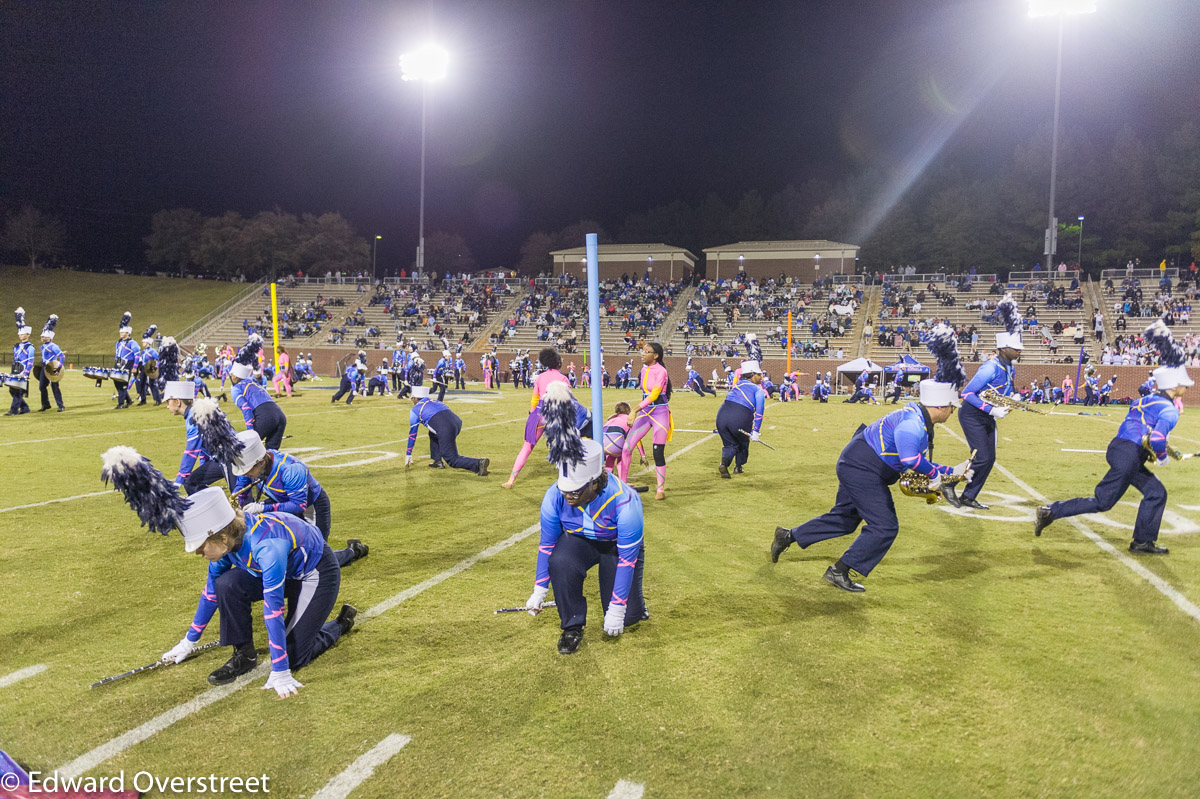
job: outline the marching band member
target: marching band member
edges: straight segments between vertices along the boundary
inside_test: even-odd
[[[729,391],[717,414],[716,426],[723,444],[721,460],[718,471],[720,478],[732,479],[728,468],[731,462],[735,462],[734,473],[741,474],[748,458],[750,441],[759,441],[760,429],[765,409],[766,393],[761,386],[763,376],[758,360],[741,361],[739,369],[741,378]]]
[[[114,354],[114,368],[127,373],[132,380],[136,372],[138,356],[140,349],[137,343],[131,339],[132,329],[130,325],[132,320],[132,314],[128,311],[123,314],[119,329],[119,340],[115,343]],[[129,383],[113,380],[117,395],[117,404],[116,409],[128,408],[134,403],[129,395]]]
[[[625,442],[618,471],[622,481],[627,480],[634,447],[648,432],[652,432],[652,447],[657,483],[656,500],[665,500],[665,485],[666,471],[665,444],[672,439],[673,425],[669,404],[672,391],[670,378],[662,362],[664,351],[660,343],[651,341],[645,344],[642,352],[644,365],[640,377],[643,399],[629,416],[630,429]]]
[[[331,397],[331,404],[335,404],[344,396],[346,396],[346,404],[351,405],[355,395],[355,388],[359,378],[357,360],[348,364],[343,371],[338,391]]]
[[[957,391],[967,377],[959,359],[953,331],[941,324],[931,332],[927,345],[939,361],[935,378],[921,381],[918,399],[866,426],[861,425],[839,457],[836,467],[838,486],[835,504],[829,512],[794,528],[777,527],[770,552],[773,563],[794,542],[805,548],[817,542],[854,533],[864,521],[866,525],[848,550],[824,573],[824,579],[845,592],[865,592],[865,588],[850,577],[851,569],[867,577],[888,552],[900,529],[890,488],[907,469],[931,478],[930,488],[938,488],[944,476],[969,477],[970,461],[965,461],[952,469],[932,461],[934,424],[947,422],[961,402]]]
[[[1110,469],[1096,486],[1093,496],[1055,502],[1037,509],[1034,525],[1035,536],[1055,520],[1083,514],[1109,511],[1118,502],[1131,485],[1142,493],[1129,550],[1138,554],[1168,554],[1169,549],[1156,545],[1162,516],[1167,502],[1167,492],[1161,482],[1145,465],[1152,457],[1159,468],[1170,464],[1168,437],[1180,418],[1175,403],[1194,383],[1184,366],[1186,356],[1161,318],[1147,328],[1143,334],[1146,341],[1158,350],[1161,365],[1152,372],[1156,387],[1156,392],[1141,397],[1132,404],[1116,435],[1109,444],[1105,455]]]
[[[434,369],[432,383],[438,392],[437,399],[438,402],[443,402],[446,391],[453,372],[453,359],[449,350],[442,350],[442,355],[439,359]]]
[[[138,405],[145,405],[148,392],[153,397],[155,406],[160,405],[162,400],[158,385],[159,362],[159,352],[154,346],[154,336],[158,329],[156,325],[151,325],[144,333],[140,355],[136,389],[139,396]]]
[[[456,352],[454,363],[454,377],[456,390],[465,390],[465,362],[461,355],[461,349],[462,345],[460,342],[458,352]]]
[[[58,412],[64,412],[65,408],[62,398],[59,382],[50,379],[50,369],[53,364],[57,364],[58,374],[66,367],[65,354],[58,345],[54,343],[55,331],[59,316],[52,314],[48,319],[41,334],[41,358],[43,366],[39,379],[39,385],[41,404],[41,411],[49,410],[51,406],[49,400],[48,387],[52,389]]]
[[[488,476],[489,458],[469,458],[459,454],[456,441],[462,426],[461,419],[445,405],[429,398],[430,388],[422,386],[413,386],[411,399],[413,406],[409,416],[409,434],[406,453],[405,466],[411,466],[413,461],[412,453],[420,425],[427,427],[430,445],[431,468],[458,468],[473,472],[482,477]]]
[[[28,380],[32,370],[35,358],[34,346],[29,341],[32,330],[25,322],[25,312],[22,306],[15,310],[15,317],[19,341],[13,348],[13,361],[11,373],[14,378]],[[29,413],[30,409],[24,397],[29,391],[16,388],[10,385],[9,390],[12,399],[9,412],[4,415],[9,416]]]
[[[603,433],[603,445],[605,456],[605,468],[611,472],[621,456],[625,439],[629,429],[628,416],[631,410],[629,404],[625,402],[617,402],[614,408],[614,415],[605,421]],[[640,440],[637,445],[640,457],[640,462],[644,467],[648,462],[643,444]]]
[[[278,405],[263,388],[252,380],[256,363],[262,348],[263,340],[258,334],[251,334],[246,345],[240,350],[231,368],[232,396],[234,403],[242,412],[247,428],[255,430],[270,449],[276,449],[281,445],[287,421],[285,415]]]
[[[160,374],[164,382],[164,395],[168,411],[173,415],[184,417],[186,435],[185,446],[174,482],[175,486],[182,486],[189,496],[224,478],[229,482],[230,478],[206,446],[193,413],[196,391],[195,381],[182,379],[179,373],[179,348],[173,337],[163,338],[160,354]]]
[[[263,688],[275,690],[281,699],[294,694],[304,686],[291,674],[319,656],[352,628],[357,611],[353,606],[343,605],[335,621],[326,621],[336,602],[340,584],[340,570],[332,552],[315,527],[288,514],[254,514],[232,508],[223,490],[212,486],[186,499],[175,494],[172,485],[143,457],[130,447],[114,447],[103,454],[102,479],[112,482],[147,527],[164,535],[176,527],[183,535],[186,553],[196,553],[209,561],[207,578],[191,625],[180,642],[162,655],[163,661],[181,662],[193,651],[216,610],[220,608],[220,643],[235,649],[228,662],[210,674],[207,680],[214,685],[225,685],[258,666],[251,620],[252,604],[261,600],[268,638],[271,673]]]
[[[249,514],[286,513],[303,519],[316,526],[327,543],[331,532],[331,505],[328,495],[305,464],[293,456],[274,450],[268,450],[254,431],[248,430],[235,435],[244,446],[229,465],[236,478],[232,493],[241,507]],[[228,427],[225,435],[234,435],[228,421],[213,403],[197,403],[196,416],[203,436],[207,439],[214,437],[213,427]],[[348,539],[346,548],[333,551],[340,568],[369,554],[369,547],[358,539]]]
[[[1100,390],[1100,396],[1099,405],[1106,406],[1110,404],[1111,400],[1111,394],[1115,387],[1118,375],[1114,374],[1111,379],[1104,383]]]
[[[1099,385],[1094,364],[1089,363],[1085,369],[1084,386],[1085,397],[1083,405],[1086,407],[1099,404]]]
[[[981,503],[977,499],[995,463],[998,434],[997,421],[1008,415],[1010,408],[990,404],[982,399],[981,394],[989,388],[1004,396],[1012,396],[1014,389],[1015,366],[1023,348],[1021,336],[1021,314],[1010,292],[998,303],[996,313],[1006,330],[996,333],[997,354],[981,365],[962,393],[963,406],[959,421],[969,448],[977,453],[972,464],[973,476],[957,499],[962,506],[978,510],[987,510],[988,506]]]
[[[413,387],[422,385],[424,380],[426,369],[426,365],[419,353],[417,344],[414,342],[411,346],[411,352],[407,378],[409,385]]]
[[[367,396],[372,396],[378,391],[381,396],[390,395],[389,384],[389,374],[388,363],[386,357],[376,369],[376,375],[372,376],[368,382]]]
[[[597,566],[604,634],[615,637],[638,622],[649,619],[641,590],[644,561],[642,504],[636,491],[603,467],[604,451],[600,443],[578,437],[571,394],[566,384],[556,380],[548,389],[543,403],[550,460],[560,471],[556,483],[547,489],[540,508],[540,538],[533,591],[525,606],[533,616],[540,612],[552,584],[562,632],[556,648],[561,655],[578,651],[587,617],[587,602],[582,593],[586,574]]]
[[[290,358],[285,347],[279,346],[278,359],[279,365],[273,381],[274,397],[280,397],[280,385],[282,384],[287,397],[291,398],[292,394],[292,383],[289,371],[290,365]]]
[[[525,426],[524,441],[512,468],[509,480],[502,484],[502,488],[511,489],[527,461],[530,454],[544,433],[544,423],[541,408],[541,400],[551,385],[558,382],[567,384],[567,377],[561,373],[562,360],[557,351],[552,348],[543,348],[538,354],[538,362],[545,368],[537,377],[533,385],[530,408]]]

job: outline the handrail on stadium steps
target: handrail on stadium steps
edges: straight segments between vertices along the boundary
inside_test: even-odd
[[[1154,286],[1164,275],[1176,282],[1179,277],[1179,269],[1171,267],[1161,271],[1158,267],[1133,269],[1131,277],[1135,277],[1142,281],[1154,281]],[[1118,269],[1103,269],[1100,274],[1100,283],[1111,278],[1117,287],[1129,276],[1125,268]]]
[[[246,290],[232,297],[194,323],[185,328],[176,335],[176,340],[181,343],[189,336],[197,332],[233,307],[258,294],[267,283],[266,279],[261,279],[249,285]]]

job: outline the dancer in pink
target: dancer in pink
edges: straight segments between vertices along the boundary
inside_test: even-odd
[[[628,417],[631,411],[629,404],[624,402],[620,402],[615,405],[613,416],[606,420],[603,430],[603,445],[605,456],[605,468],[611,472],[615,464],[620,460],[623,450],[624,443],[629,430]],[[643,444],[640,440],[637,445],[642,465],[648,464]]]
[[[292,390],[290,374],[290,359],[285,348],[281,346],[278,352],[278,366],[273,380],[275,397],[280,397],[280,385],[282,384],[289,399],[292,395]]]
[[[568,383],[567,377],[560,371],[562,364],[560,356],[553,348],[544,348],[539,352],[538,361],[545,369],[534,381],[530,411],[526,422],[524,443],[516,459],[508,481],[502,484],[502,488],[511,489],[534,447],[543,435],[544,426],[540,406],[541,399],[550,385],[556,382]]]
[[[665,479],[666,471],[665,444],[672,439],[673,424],[668,403],[672,392],[670,378],[662,362],[664,351],[662,345],[656,342],[647,342],[642,350],[643,364],[640,381],[643,392],[643,399],[628,417],[630,427],[624,443],[617,476],[623,481],[627,480],[633,449],[648,432],[652,431],[653,453],[657,483],[656,501],[665,499]]]

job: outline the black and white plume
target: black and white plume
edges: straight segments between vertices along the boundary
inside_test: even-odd
[[[48,336],[53,338],[59,318],[56,314],[51,314],[44,326],[42,333],[43,336]]]
[[[161,348],[159,352],[159,376],[163,381],[180,381],[180,351],[175,338],[167,336],[163,339]]]
[[[255,332],[249,336],[246,344],[239,351],[235,359],[235,363],[240,363],[253,369],[257,368],[258,358],[263,346],[263,338]]]
[[[747,359],[761,362],[762,358],[762,350],[757,338],[756,334],[751,332],[745,335],[745,346],[747,354]]]
[[[1021,328],[1022,319],[1017,302],[1013,298],[1011,293],[1006,293],[1002,300],[998,303],[996,311],[999,321],[1008,333],[1019,333]]]
[[[1146,341],[1158,351],[1160,365],[1168,367],[1178,367],[1184,365],[1186,358],[1183,348],[1175,341],[1169,328],[1161,318],[1147,327],[1143,334]]]
[[[16,326],[19,330],[26,327],[25,315],[25,311],[23,307],[19,307],[14,311]]]
[[[143,335],[143,340],[151,340],[155,335],[159,327],[155,324],[151,324],[145,331]]]
[[[549,451],[547,460],[563,470],[581,463],[584,459],[584,450],[582,438],[576,426],[576,404],[568,386],[565,382],[557,381],[550,385],[541,401],[541,411],[545,424],[545,434]]]
[[[944,324],[939,324],[933,328],[926,343],[928,350],[937,360],[937,368],[933,380],[939,382],[952,384],[959,389],[967,380],[967,374],[961,362],[957,348],[957,341],[953,330]]]
[[[119,327],[121,328],[125,328],[129,327],[132,321],[132,315],[130,311],[125,311],[122,316]]]
[[[126,446],[115,446],[102,454],[103,465],[101,476],[106,485],[111,481],[112,485],[124,495],[126,501],[149,530],[166,536],[170,530],[178,527],[185,511],[191,506],[191,501],[178,493],[175,485],[134,449]]]
[[[225,465],[232,464],[245,447],[244,443],[238,439],[236,431],[216,402],[210,398],[199,398],[192,405],[191,418],[199,430],[205,452],[220,464]]]

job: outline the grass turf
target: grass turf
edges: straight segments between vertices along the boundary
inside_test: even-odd
[[[775,524],[794,525],[827,509],[837,486],[831,467],[853,429],[889,407],[803,403],[769,406],[762,437],[780,451],[755,446],[745,475],[716,479],[719,440],[701,433],[677,433],[669,448],[668,501],[646,495],[646,594],[652,618],[613,641],[602,636],[594,576],[588,583],[591,622],[578,655],[556,655],[557,615],[492,615],[495,608],[522,604],[533,584],[536,532],[369,620],[297,676],[306,688],[282,702],[258,680],[103,762],[91,774],[269,776],[276,796],[310,796],[391,732],[413,737],[352,796],[605,796],[621,778],[646,785],[646,796],[1034,796],[1193,795],[1200,780],[1200,624],[1067,522],[1056,522],[1037,540],[1030,533],[1034,499],[997,469],[982,498],[993,510],[964,516],[897,495],[902,533],[860,596],[837,592],[820,575],[852,539],[788,550],[774,566],[767,555]],[[226,649],[92,691],[89,682],[154,660],[185,632],[203,582],[203,564],[171,539],[146,533],[115,493],[1,513],[0,676],[36,663],[49,670],[1,690],[0,747],[35,770],[51,770],[209,689],[204,676],[226,659]],[[289,417],[287,448],[301,449],[333,500],[335,543],[363,537],[373,554],[344,571],[341,599],[366,610],[529,528],[553,473],[540,446],[511,492],[499,488],[520,445],[528,392],[447,398],[463,419],[462,453],[492,458],[492,477],[402,465],[408,403],[376,397],[331,407],[329,391],[310,389],[282,404]],[[100,491],[98,453],[117,443],[133,445],[172,475],[185,437],[181,421],[160,406],[112,412],[108,394],[73,374],[63,382],[69,411],[3,419],[0,467],[7,475],[4,508]],[[1102,417],[1013,415],[1002,421],[999,461],[1021,480],[1052,499],[1087,494],[1105,469],[1103,454],[1062,452],[1064,448],[1104,450],[1123,412],[1114,408]],[[1200,601],[1200,516],[1191,461],[1160,473],[1171,495],[1162,539],[1171,556],[1136,559],[1195,603]],[[677,428],[710,430],[719,401],[678,394],[672,404]],[[1087,525],[1123,553],[1135,510],[1121,505]],[[955,419],[937,435],[936,457],[952,464],[966,455]],[[1186,413],[1173,440],[1187,452],[1200,443],[1200,426]],[[634,393],[609,391],[605,408]],[[428,453],[423,430],[416,454]]]

